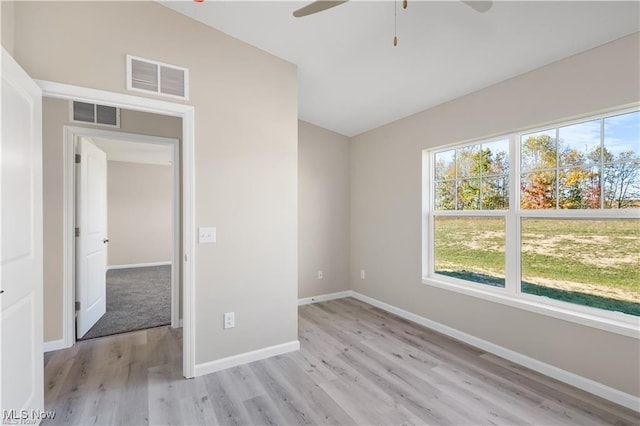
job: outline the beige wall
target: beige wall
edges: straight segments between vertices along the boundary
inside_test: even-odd
[[[89,127],[79,123],[70,123],[69,102],[64,100],[43,98],[43,188],[44,198],[43,203],[44,211],[43,220],[44,252],[43,260],[44,268],[44,342],[59,340],[63,334],[63,236],[62,232],[64,219],[63,188],[64,149],[63,144],[63,126],[68,125],[79,127]],[[128,110],[121,110],[121,127],[94,126],[105,130],[181,139],[183,121],[179,118]]]
[[[217,226],[218,243],[195,246],[195,297],[196,363],[201,363],[297,339],[297,71],[295,66],[172,11],[154,2],[20,2],[15,5],[14,56],[33,78],[125,93],[125,55],[130,54],[190,68],[190,99],[187,103],[195,107],[195,226]],[[227,331],[222,328],[223,312],[236,312],[236,327]]]
[[[0,1],[1,29],[0,35],[1,39],[1,43],[4,48],[11,54],[13,54],[14,24],[14,1],[6,1],[2,0],[4,1]]]
[[[298,129],[298,268],[298,297],[303,298],[349,290],[349,221],[349,138],[299,120]],[[323,270],[323,279],[317,279],[317,270]]]
[[[351,141],[351,289],[560,368],[594,380],[633,395],[640,395],[640,346],[638,340],[421,284],[421,169],[423,149],[517,130],[548,122],[639,101],[640,35],[636,34],[561,61],[355,137]],[[366,280],[360,280],[360,268],[366,269]]]
[[[170,262],[172,258],[172,237],[173,179],[172,167],[168,165],[145,164],[116,161],[108,161],[107,166],[108,244],[108,265],[112,266],[162,262]]]

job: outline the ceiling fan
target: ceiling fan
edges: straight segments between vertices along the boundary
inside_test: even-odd
[[[317,0],[293,12],[293,17],[302,17],[314,14],[340,5],[350,0]],[[493,2],[490,0],[460,0],[466,5],[481,13],[488,11],[492,6]],[[407,0],[403,0],[403,8],[407,9]]]

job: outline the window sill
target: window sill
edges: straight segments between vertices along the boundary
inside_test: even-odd
[[[607,317],[540,302],[532,300],[525,296],[518,296],[504,293],[493,288],[484,289],[471,284],[467,285],[442,280],[432,277],[423,277],[422,283],[431,286],[502,304],[535,313],[614,333],[640,340],[640,319],[633,316],[615,312],[609,313]],[[530,297],[546,300],[546,298],[535,296]],[[620,316],[620,318],[610,318],[615,316]]]

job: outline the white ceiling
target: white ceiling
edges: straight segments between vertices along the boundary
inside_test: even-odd
[[[161,2],[169,7],[299,66],[299,118],[348,136],[352,136],[572,55],[640,30],[640,2],[510,1],[495,1],[491,10],[482,15],[459,1],[409,1],[409,8],[403,11],[399,0],[397,24],[399,47],[392,47],[394,27],[394,1],[353,1],[318,14],[302,18],[293,18],[292,11],[310,2],[290,1],[225,1],[205,0],[202,4],[193,1]]]
[[[168,165],[172,164],[173,148],[167,145],[150,143],[132,142],[114,139],[91,138],[87,138],[107,154],[107,161],[115,161],[135,163],[162,165]]]

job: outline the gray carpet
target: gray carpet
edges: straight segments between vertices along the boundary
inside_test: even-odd
[[[83,340],[170,324],[171,320],[171,265],[109,270],[106,276],[106,291],[107,295],[106,314],[79,340]]]

